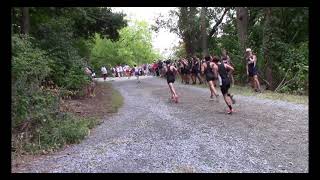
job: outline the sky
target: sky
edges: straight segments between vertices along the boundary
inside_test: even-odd
[[[123,12],[128,15],[127,16],[126,18],[131,19],[143,20],[147,21],[150,25],[154,24],[155,20],[155,18],[159,16],[160,13],[165,16],[168,16],[170,10],[174,8],[175,7],[113,7],[113,12]],[[153,42],[152,42],[154,49],[159,51],[164,57],[167,57],[174,52],[171,50],[173,46],[177,45],[180,40],[181,42],[181,40],[176,34],[172,33],[171,33],[167,30],[162,28],[158,33],[153,32]]]

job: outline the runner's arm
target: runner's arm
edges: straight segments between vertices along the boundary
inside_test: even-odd
[[[204,72],[204,64],[202,62],[201,67],[201,74],[205,73]]]
[[[248,63],[246,63],[246,69],[247,75],[249,75],[248,68]]]
[[[234,70],[235,69],[231,66],[227,64],[225,64],[225,66],[226,68],[231,70],[232,73]],[[248,71],[247,70],[247,72],[248,72]]]
[[[218,69],[217,65],[214,64],[212,69],[215,76],[216,77],[218,77],[219,73],[218,75]]]

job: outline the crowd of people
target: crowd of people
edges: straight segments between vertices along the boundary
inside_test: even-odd
[[[139,76],[147,76],[145,75],[153,76],[166,77],[171,94],[171,100],[177,103],[178,101],[178,96],[173,85],[178,74],[181,78],[181,83],[188,84],[198,84],[206,84],[210,90],[210,99],[218,99],[219,95],[215,87],[220,86],[221,92],[225,102],[229,108],[227,112],[229,114],[235,112],[231,105],[235,103],[234,97],[228,91],[232,84],[234,86],[234,79],[233,74],[234,70],[234,66],[226,50],[224,48],[221,56],[212,55],[206,56],[201,59],[196,56],[186,58],[182,58],[174,61],[170,60],[159,60],[149,64],[135,65],[131,67],[128,65],[119,65],[109,68],[109,72],[105,66],[101,67],[101,74],[105,81],[108,76],[113,77],[127,77],[136,76],[139,84]],[[245,57],[246,61],[246,72],[250,80],[252,88],[257,92],[261,92],[260,85],[258,78],[257,62],[257,58],[250,48],[247,48]],[[94,72],[91,68],[87,67],[86,69],[86,73],[93,80],[96,76]],[[93,96],[94,89],[92,84],[88,86],[88,94],[92,94],[89,96]]]
[[[220,57],[214,55],[205,57],[201,59],[195,56],[194,57],[184,58],[175,61],[169,60],[158,63],[158,70],[160,74],[163,72],[167,79],[167,81],[171,94],[171,99],[176,102],[178,102],[178,96],[173,85],[175,81],[177,73],[181,78],[181,82],[187,84],[196,84],[198,80],[200,84],[206,83],[210,90],[210,98],[213,99],[215,98],[218,99],[219,95],[216,89],[217,83],[220,87],[224,100],[229,109],[226,113],[231,114],[235,112],[231,105],[235,103],[233,96],[229,93],[229,89],[234,83],[234,79],[233,74],[234,70],[234,66],[232,62],[225,49],[222,52],[222,56]],[[249,76],[252,87],[256,92],[261,92],[260,85],[258,78],[257,62],[257,58],[250,48],[247,48],[245,57],[246,59],[246,71],[248,76]],[[165,66],[161,66],[159,65],[165,63]]]

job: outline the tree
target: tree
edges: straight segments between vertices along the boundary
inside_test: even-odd
[[[237,23],[237,29],[241,46],[241,49],[244,51],[247,45],[247,38],[248,22],[249,18],[248,13],[248,9],[244,7],[236,7]]]
[[[223,19],[227,13],[230,9],[231,8],[225,8],[223,13],[220,17],[219,19],[216,19],[216,23],[215,24],[211,30],[209,34],[209,37],[212,37],[217,30],[219,25],[222,23]]]
[[[206,7],[202,7],[201,10],[200,21],[201,19],[201,28],[202,50],[203,56],[208,56],[209,52],[208,51],[208,42],[207,38],[208,38],[206,27]]]
[[[30,28],[30,23],[29,12],[29,8],[27,7],[22,7],[21,9],[22,13],[21,18],[21,33],[24,34],[29,34]]]
[[[272,9],[270,8],[265,8],[265,19],[266,17],[264,28],[265,26],[265,29],[263,37],[264,56],[264,58],[266,65],[266,75],[268,83],[268,88],[273,90],[273,80],[271,60],[271,56],[270,52],[272,48],[272,34],[273,36],[272,29],[272,13]]]
[[[107,65],[112,66],[120,64],[126,64],[131,65],[138,64],[150,63],[160,57],[159,53],[153,50],[152,44],[151,31],[147,22],[141,21],[134,21],[133,25],[123,28],[119,32],[119,41],[113,41],[105,37],[103,38],[98,34],[95,35],[93,47],[91,51],[91,62],[95,68],[99,68],[103,65]]]

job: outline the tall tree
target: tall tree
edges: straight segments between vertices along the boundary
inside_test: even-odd
[[[209,38],[210,36],[211,38],[218,29],[218,26],[222,23],[223,19],[227,13],[230,9],[229,6],[228,8],[224,8],[224,12],[223,13],[220,17],[221,18],[217,19],[215,24],[212,28],[209,34]]]
[[[248,13],[248,9],[244,7],[236,7],[237,25],[237,29],[240,42],[241,48],[243,50],[245,49],[247,45],[247,41],[248,33],[247,34],[248,28],[248,22],[249,18]]]
[[[197,43],[198,43],[196,37],[199,36],[199,33],[195,31],[199,28],[196,28],[195,30],[195,26],[192,25],[196,24],[196,17],[197,11],[198,11],[196,7],[180,7],[179,10],[181,10],[177,13],[179,13],[178,28],[182,37],[182,38],[185,43],[186,53],[187,51],[188,56],[192,56],[195,54]]]
[[[273,84],[272,70],[271,55],[272,43],[273,45],[272,38],[273,34],[272,23],[272,9],[269,7],[264,9],[265,19],[264,29],[263,34],[263,48],[264,58],[266,66],[266,72],[265,70],[266,76],[266,78],[268,82],[268,88],[272,90],[274,89]]]
[[[208,37],[206,27],[206,15],[207,9],[206,7],[202,7],[201,10],[200,18],[201,22],[200,26],[201,30],[201,38],[202,44],[201,42],[202,48],[202,50],[203,56],[207,56],[209,54],[208,49]]]
[[[30,28],[30,20],[29,11],[29,7],[22,7],[21,9],[22,13],[21,18],[21,33],[24,34],[29,34]]]

